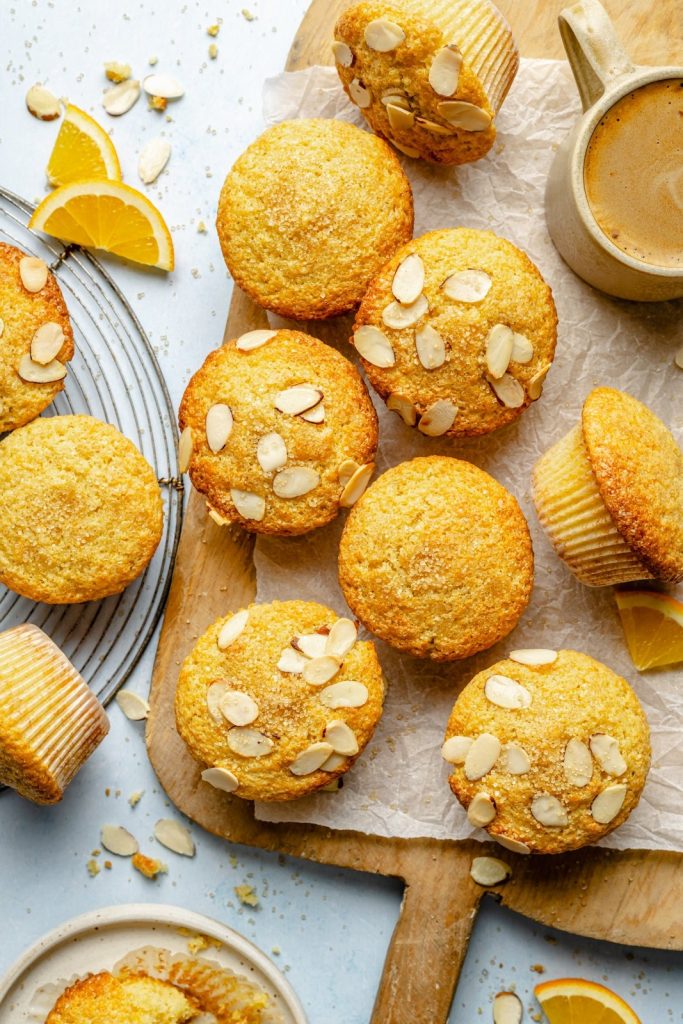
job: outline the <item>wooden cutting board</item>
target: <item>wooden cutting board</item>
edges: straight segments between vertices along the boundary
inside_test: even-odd
[[[445,1024],[482,890],[468,877],[472,855],[486,852],[503,856],[514,868],[513,878],[497,891],[503,904],[542,923],[583,935],[660,948],[683,949],[683,855],[648,851],[617,852],[594,848],[559,857],[518,857],[491,843],[388,839],[306,825],[261,823],[254,818],[252,805],[201,783],[199,769],[175,730],[173,699],[180,664],[200,634],[217,618],[254,600],[253,539],[241,530],[215,526],[207,516],[203,499],[194,491],[190,496],[153,675],[147,736],[149,758],[166,792],[180,810],[209,831],[230,840],[328,864],[401,878],[405,884],[402,908],[387,955],[372,1019],[373,1024]],[[606,0],[620,36],[637,63],[680,63],[683,45],[679,0]],[[498,0],[526,56],[563,57],[556,21],[562,0]],[[287,69],[330,63],[329,45],[334,21],[349,0],[314,0],[292,44]],[[268,324],[265,313],[235,288],[225,334],[226,339]],[[302,328],[315,335],[316,326]]]

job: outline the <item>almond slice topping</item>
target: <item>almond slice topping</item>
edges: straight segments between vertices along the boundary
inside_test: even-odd
[[[355,623],[351,620],[347,618],[339,618],[334,623],[331,628],[329,633],[325,639],[325,653],[342,661],[353,647],[357,640],[357,628]]]
[[[257,447],[256,457],[264,473],[268,474],[285,466],[288,458],[288,453],[285,441],[279,433],[275,432],[270,432],[260,438]]]
[[[607,787],[595,797],[591,805],[591,815],[597,823],[605,825],[610,824],[620,812],[624,803],[628,787],[622,783],[618,783]]]
[[[495,705],[506,709],[524,709],[529,708],[532,702],[532,695],[525,686],[506,676],[500,675],[492,675],[486,680],[484,691],[486,698]]]
[[[493,1004],[493,1024],[521,1024],[523,1017],[523,1006],[519,997],[514,992],[500,992],[495,996]]]
[[[220,710],[227,721],[234,726],[245,726],[251,724],[259,715],[259,706],[249,695],[241,691],[227,689],[220,702]]]
[[[201,774],[202,780],[215,788],[223,791],[229,793],[236,791],[239,785],[239,781],[237,777],[227,769],[218,767],[214,767],[203,770]]]
[[[584,787],[591,781],[593,773],[593,762],[590,750],[586,744],[575,738],[570,738],[566,745],[563,758],[563,770],[568,783],[573,786],[580,788]]]
[[[361,357],[378,368],[387,368],[395,365],[395,353],[386,335],[377,328],[371,325],[364,325],[355,331],[353,341],[356,349]]]
[[[458,765],[464,764],[468,752],[473,742],[472,738],[466,736],[459,735],[448,738],[441,747],[441,755],[444,760],[451,764]]]
[[[235,488],[230,489],[230,495],[236,510],[243,518],[255,521],[262,521],[265,515],[265,498],[254,493]]]
[[[281,470],[275,477],[273,481],[273,492],[282,499],[291,499],[303,496],[317,487],[320,483],[320,474],[309,467],[295,466]]]
[[[481,108],[465,101],[446,100],[438,104],[438,113],[453,126],[468,131],[476,132],[485,130],[490,127],[492,120],[491,116]]]
[[[506,408],[519,408],[524,404],[525,396],[524,390],[520,383],[510,374],[506,372],[500,379],[487,378],[489,384],[499,400]]]
[[[534,353],[534,347],[530,340],[524,335],[514,331],[514,337],[511,360],[523,364],[527,364],[532,360]]]
[[[378,18],[369,22],[365,29],[364,38],[366,45],[374,51],[384,53],[394,50],[405,40],[405,32],[395,23],[387,19]]]
[[[336,63],[344,67],[351,67],[354,60],[354,56],[352,51],[348,45],[342,41],[335,40],[332,45],[332,49]]]
[[[414,326],[429,310],[428,302],[424,294],[420,294],[416,300],[409,305],[404,305],[397,301],[393,301],[383,310],[382,317],[383,323],[388,327],[398,330]]]
[[[537,373],[532,376],[528,385],[528,393],[531,400],[534,401],[539,399],[542,393],[544,383],[550,368],[550,363],[540,369]]]
[[[374,472],[376,463],[372,462],[358,468],[350,479],[346,482],[339,499],[339,506],[346,508],[353,506],[365,491]]]
[[[193,452],[193,439],[191,427],[187,426],[181,431],[178,448],[178,467],[181,474],[187,472]]]
[[[423,259],[417,253],[411,253],[399,264],[392,281],[392,292],[396,300],[404,305],[411,305],[421,296],[424,285],[425,275]]]
[[[372,100],[372,96],[370,92],[359,79],[355,78],[349,83],[348,89],[351,98],[361,110],[370,106]]]
[[[334,752],[321,766],[321,771],[331,772],[335,771],[343,765],[344,765],[347,759],[345,756]]]
[[[461,51],[454,43],[441,49],[436,55],[431,65],[429,73],[429,83],[434,91],[440,96],[451,97],[457,90],[463,60]]]
[[[214,681],[208,688],[206,694],[206,702],[209,713],[215,722],[220,726],[224,726],[225,722],[220,705],[223,698],[229,690],[230,686],[228,682],[222,679]]]
[[[179,80],[169,75],[160,73],[156,73],[146,76],[142,83],[145,91],[150,97],[158,97],[169,100],[181,98],[185,92],[184,86]]]
[[[297,415],[318,405],[323,398],[323,393],[317,388],[311,385],[299,384],[281,391],[276,396],[274,402],[275,408],[284,414]]]
[[[286,674],[301,674],[304,668],[307,663],[307,659],[300,653],[289,646],[283,650],[277,665],[278,670]]]
[[[464,766],[465,775],[468,780],[475,781],[486,775],[494,766],[501,752],[501,743],[497,737],[488,733],[482,733],[473,742],[466,755]]]
[[[483,828],[490,824],[494,819],[497,813],[495,803],[487,793],[481,792],[476,794],[470,803],[467,809],[467,816],[469,823],[475,827]]]
[[[59,117],[60,113],[60,104],[58,99],[46,88],[40,84],[36,84],[29,89],[26,95],[25,102],[30,113],[36,118],[43,121],[50,121]]]
[[[505,745],[502,752],[501,762],[507,771],[512,775],[523,775],[529,772],[531,767],[531,761],[525,749],[519,743],[511,742]]]
[[[117,825],[105,824],[100,831],[100,841],[102,846],[110,852],[118,856],[128,857],[133,855],[139,851],[139,844],[135,837],[127,830],[121,826]]]
[[[306,663],[302,673],[305,681],[314,686],[322,686],[325,684],[337,674],[340,668],[340,662],[337,658],[330,655],[325,655],[316,657]]]
[[[321,401],[318,405],[307,411],[300,414],[300,419],[310,423],[318,424],[325,422],[325,412],[324,403]]]
[[[217,638],[217,645],[220,650],[225,650],[236,641],[246,627],[249,616],[249,609],[243,609],[234,614],[224,623],[219,632]]]
[[[232,751],[246,758],[256,758],[265,756],[273,750],[274,744],[272,740],[259,731],[248,727],[234,727],[227,732],[227,743]]]
[[[262,329],[247,332],[236,339],[236,348],[242,351],[252,351],[264,345],[269,341],[276,336],[278,332],[276,330]]]
[[[553,664],[556,660],[558,656],[558,652],[550,649],[521,649],[512,651],[508,655],[509,659],[523,665],[534,667],[538,667]]]
[[[319,694],[319,700],[325,706],[333,710],[344,708],[355,708],[363,706],[367,703],[369,696],[368,689],[364,684],[354,681],[342,681],[325,687]]]
[[[527,855],[531,853],[530,847],[526,844],[520,841],[505,836],[497,835],[492,835],[492,837],[498,844],[511,851],[523,855]]]
[[[141,92],[140,81],[132,79],[128,79],[105,91],[102,104],[106,112],[111,116],[121,116],[130,110],[140,97]]]
[[[393,146],[405,155],[412,158],[416,158],[420,156],[420,151],[417,149],[400,143],[393,138],[389,138],[389,140]]]
[[[422,366],[428,370],[436,369],[442,366],[446,359],[446,347],[442,337],[431,325],[427,324],[416,331],[415,340],[417,355]]]
[[[389,103],[386,107],[389,123],[393,131],[398,131],[409,130],[413,127],[415,120],[415,116],[413,112],[400,106]]]
[[[64,343],[64,336],[61,326],[54,322],[48,322],[41,325],[35,333],[31,342],[30,351],[31,359],[38,364],[45,366],[54,360],[60,351]]]
[[[341,720],[335,720],[327,724],[324,735],[327,742],[331,744],[335,753],[346,756],[353,756],[359,752],[359,745],[355,734],[345,721]]]
[[[315,633],[296,636],[292,639],[291,644],[294,649],[301,652],[309,659],[323,656],[326,652],[328,635],[321,633]]]
[[[534,796],[530,808],[532,816],[542,825],[549,827],[564,827],[568,825],[568,816],[566,810],[558,799],[553,795],[546,793],[542,793]]]
[[[413,427],[417,421],[417,410],[413,403],[407,398],[397,393],[391,393],[386,401],[387,408],[399,414],[406,425]]]
[[[303,776],[311,774],[320,769],[334,751],[332,745],[327,742],[318,742],[312,744],[299,754],[295,759],[290,766],[290,772],[296,776]]]
[[[469,303],[476,303],[482,301],[488,293],[492,285],[492,279],[486,272],[479,270],[463,270],[450,275],[442,284],[442,289],[448,297],[454,300]]]
[[[39,292],[46,285],[48,277],[48,268],[46,263],[41,258],[26,256],[21,259],[19,263],[19,273],[23,286],[28,292],[33,293]]]
[[[482,886],[496,886],[508,880],[512,875],[512,870],[509,865],[497,858],[486,856],[473,858],[470,871],[470,875],[475,882]]]
[[[57,360],[53,360],[44,365],[34,361],[28,353],[21,357],[17,371],[22,380],[33,383],[51,383],[64,379],[67,372],[66,366]]]
[[[446,126],[422,117],[418,116],[416,118],[416,123],[419,127],[436,134],[447,135],[452,135],[454,131],[452,127]]]
[[[205,428],[207,443],[211,451],[215,454],[220,452],[226,445],[233,428],[233,416],[229,405],[218,403],[209,408],[205,422]]]
[[[492,378],[499,379],[504,375],[508,368],[511,359],[514,341],[514,333],[508,326],[498,323],[491,328],[486,339],[486,345],[485,356],[488,372]]]
[[[439,399],[428,407],[418,423],[418,430],[425,435],[434,437],[443,435],[449,431],[454,422],[458,411],[454,403],[445,399]]]
[[[355,460],[347,458],[340,465],[337,472],[339,483],[344,487],[349,481],[357,470],[361,468]]]
[[[381,99],[381,103],[386,106],[390,105],[398,106],[406,110],[410,110],[410,104],[407,95],[404,91],[400,90],[395,87],[393,87],[383,92]]]
[[[618,778],[627,771],[627,764],[620,752],[618,740],[606,734],[593,734],[589,740],[590,750],[602,769],[608,774]]]

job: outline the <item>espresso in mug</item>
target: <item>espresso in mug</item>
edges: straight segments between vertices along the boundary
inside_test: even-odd
[[[588,202],[596,222],[608,238],[628,256],[652,265],[670,268],[683,268],[683,79],[675,78],[651,83],[636,89],[616,102],[599,121],[589,142],[584,163],[584,181]]]

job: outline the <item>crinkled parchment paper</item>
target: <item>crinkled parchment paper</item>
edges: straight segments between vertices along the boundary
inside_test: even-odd
[[[337,793],[325,793],[286,804],[257,804],[257,816],[265,820],[303,821],[387,836],[457,838],[468,836],[472,830],[447,784],[448,769],[438,754],[447,719],[457,693],[475,673],[517,647],[575,648],[596,656],[632,682],[646,710],[653,733],[653,766],[640,804],[628,822],[605,843],[617,848],[683,849],[683,673],[674,670],[637,674],[627,654],[611,588],[591,590],[578,583],[556,556],[538,524],[530,498],[529,475],[537,456],[577,423],[583,399],[599,383],[629,391],[654,409],[683,440],[683,374],[671,363],[680,333],[680,303],[636,304],[608,298],[583,283],[561,262],[547,234],[543,215],[544,184],[555,149],[580,112],[576,91],[565,62],[525,60],[500,116],[497,141],[488,157],[473,165],[449,169],[403,160],[414,189],[417,235],[434,228],[463,225],[494,230],[527,251],[553,289],[560,320],[557,354],[542,397],[516,423],[487,437],[455,442],[425,438],[375,401],[380,420],[379,471],[414,456],[441,453],[467,458],[489,472],[516,495],[530,523],[536,558],[535,586],[531,603],[514,632],[497,646],[465,661],[441,666],[399,655],[380,641],[378,649],[388,683],[386,710],[374,738]],[[335,561],[344,515],[329,527],[297,539],[259,538],[255,549],[259,600],[303,598],[321,601],[344,613],[346,609],[337,581]],[[363,123],[344,95],[331,67],[279,75],[265,84],[265,112],[268,123],[299,116],[336,117]],[[309,328],[351,358],[352,350],[344,340],[352,320],[346,318]]]

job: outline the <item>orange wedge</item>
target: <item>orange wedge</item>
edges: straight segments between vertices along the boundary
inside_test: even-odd
[[[683,603],[664,593],[640,590],[617,590],[615,594],[617,606],[622,623],[630,655],[634,665],[639,671],[683,662]]]
[[[174,265],[173,245],[170,233],[161,214],[145,195],[119,181],[109,181],[102,179],[83,179],[61,186],[45,198],[36,209],[29,223],[30,228],[39,230],[65,241],[88,247],[98,248],[135,262],[165,270],[172,270]]]
[[[550,1024],[642,1024],[631,1008],[616,994],[602,985],[581,979],[560,979],[542,983],[535,987],[535,994]]]
[[[76,106],[69,104],[66,108],[60,129],[50,156],[46,171],[49,182],[54,186],[60,186],[79,179],[102,178],[120,181],[122,177],[120,165],[115,148],[108,134],[93,118]]]

